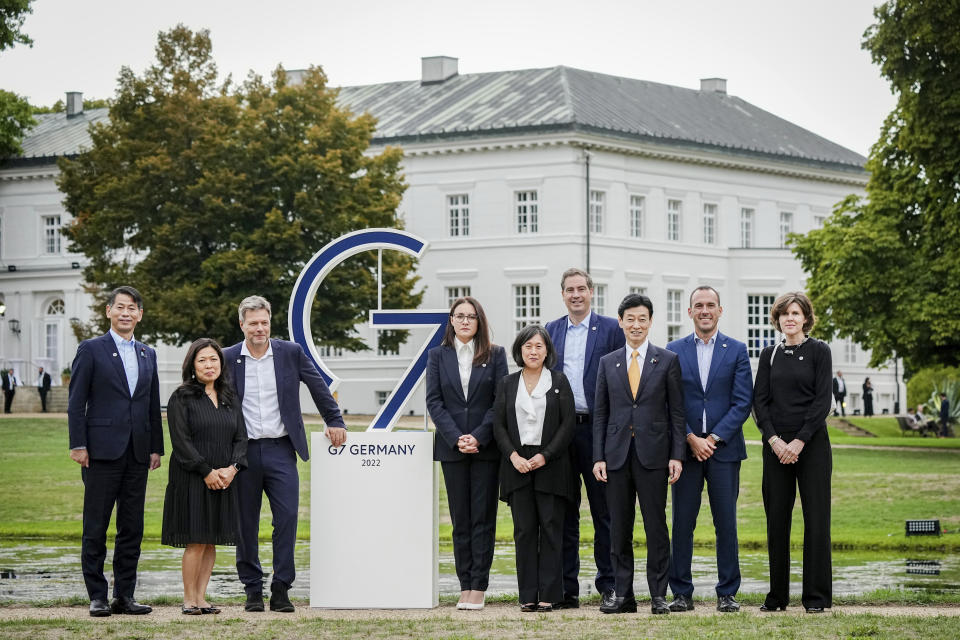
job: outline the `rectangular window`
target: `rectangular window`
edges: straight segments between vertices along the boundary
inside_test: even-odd
[[[644,237],[645,233],[645,197],[638,195],[631,195],[629,207],[629,224],[631,237],[640,238]]]
[[[456,299],[472,295],[470,286],[452,286],[450,287],[446,287],[445,291],[447,304],[447,308],[450,308]]]
[[[844,355],[844,362],[848,364],[856,364],[858,359],[858,345],[850,339],[846,339],[843,341]]]
[[[343,348],[330,346],[331,345],[321,345],[318,350],[321,357],[325,358],[334,357],[341,357],[345,354]]]
[[[716,241],[716,232],[717,204],[707,203],[703,207],[703,242],[707,245],[713,245]]]
[[[61,254],[61,218],[58,214],[53,216],[43,216],[45,253],[50,254]]]
[[[647,288],[639,286],[631,286],[629,289],[629,293],[632,294],[647,295]]]
[[[764,347],[776,343],[776,333],[769,322],[770,310],[774,303],[775,295],[747,295],[748,306],[747,313],[747,340],[748,356],[752,358],[758,357]]]
[[[538,193],[535,189],[531,191],[519,191],[515,192],[515,200],[516,228],[518,233],[538,233]]]
[[[449,223],[449,235],[453,237],[469,235],[469,194],[456,194],[447,196],[447,204]]]
[[[740,218],[740,244],[741,248],[751,248],[753,245],[753,223],[755,210],[751,208],[742,208]]]
[[[375,395],[377,404],[377,406],[383,406],[386,402],[389,395],[389,391],[375,391]]]
[[[606,285],[595,284],[591,308],[598,314],[605,315],[606,311],[607,289]]]
[[[683,291],[671,289],[667,291],[667,309],[666,313],[667,319],[667,338],[669,342],[680,338],[682,330],[682,307]]]
[[[681,227],[682,201],[671,199],[667,201],[667,212],[666,239],[670,241],[680,241],[681,237],[680,231]]]
[[[605,193],[601,191],[591,190],[589,200],[589,229],[591,233],[603,234],[604,222],[604,213]]]
[[[45,324],[45,335],[44,356],[56,362],[58,359],[58,332],[58,324],[55,322],[49,322]]]
[[[813,217],[813,228],[818,229],[823,228],[827,217],[818,215]]]
[[[541,310],[540,307],[540,286],[537,284],[521,284],[513,287],[515,301],[514,308],[515,331],[519,331],[524,327],[530,324],[539,323]]]
[[[787,245],[788,235],[793,232],[793,213],[781,211],[780,216],[779,239],[781,248],[786,248]]]

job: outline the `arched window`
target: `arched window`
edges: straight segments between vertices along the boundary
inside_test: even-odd
[[[65,314],[65,306],[64,302],[62,298],[55,298],[48,303],[45,314],[49,316],[52,315],[61,316]]]

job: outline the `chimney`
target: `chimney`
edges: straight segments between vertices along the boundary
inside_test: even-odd
[[[79,115],[83,114],[83,92],[66,92],[66,113],[67,117]]]
[[[705,78],[700,80],[700,90],[704,92],[713,92],[723,94],[727,94],[726,87],[727,80],[724,78]]]
[[[458,75],[458,58],[446,56],[434,56],[430,57],[422,57],[422,76],[421,85],[434,84],[439,84],[454,76]]]
[[[303,85],[304,77],[308,71],[307,69],[297,69],[293,70],[286,70],[287,86],[299,86]]]

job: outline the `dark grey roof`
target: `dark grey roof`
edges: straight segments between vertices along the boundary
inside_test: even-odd
[[[476,137],[493,134],[560,131],[585,131],[614,137],[767,157],[846,170],[863,171],[865,157],[726,93],[707,92],[559,66],[550,68],[458,75],[440,83],[422,85],[420,80],[341,88],[339,102],[356,113],[369,112],[379,120],[375,139],[379,144]]]
[[[107,120],[109,110],[105,108],[97,108],[69,117],[64,113],[45,114],[36,116],[37,124],[28,131],[22,142],[23,153],[19,158],[13,159],[13,164],[40,164],[47,158],[52,164],[57,156],[74,155],[91,145],[88,129],[91,123]]]

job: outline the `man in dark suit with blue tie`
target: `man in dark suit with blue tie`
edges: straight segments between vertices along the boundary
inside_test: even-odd
[[[230,368],[234,385],[239,396],[248,436],[247,468],[236,477],[238,504],[238,541],[236,551],[237,571],[246,593],[245,611],[263,611],[263,571],[259,559],[258,537],[262,495],[266,493],[273,517],[273,571],[270,604],[271,611],[294,612],[288,593],[295,577],[294,552],[297,530],[299,502],[299,478],[295,457],[308,460],[308,444],[300,407],[299,390],[301,381],[306,385],[326,425],[325,433],[335,447],[346,442],[346,429],[337,404],[315,367],[298,344],[270,338],[271,303],[259,296],[249,296],[239,304],[239,321],[246,340],[224,350],[224,360]]]
[[[626,348],[615,350],[601,359],[598,371],[593,426],[594,476],[607,484],[606,496],[611,516],[611,551],[616,593],[603,599],[600,608],[603,613],[635,612],[637,607],[633,589],[633,536],[635,505],[639,501],[646,536],[647,556],[647,582],[651,597],[651,611],[655,614],[669,613],[666,597],[670,547],[665,515],[667,487],[680,477],[683,465],[685,424],[681,372],[676,354],[648,343],[648,335],[653,315],[653,304],[647,296],[631,294],[624,298],[618,309],[619,323],[625,337]]]
[[[593,475],[593,446],[592,423],[598,367],[601,357],[624,346],[624,335],[616,319],[596,314],[591,308],[594,285],[589,273],[573,267],[561,275],[561,293],[569,314],[548,323],[545,327],[557,351],[558,361],[554,369],[563,372],[570,382],[576,405],[576,431],[570,447],[575,473],[583,479],[594,527],[594,556],[597,569],[595,583],[598,593],[610,595],[615,587],[610,552],[610,519],[604,487]],[[564,520],[563,543],[563,601],[554,604],[555,608],[575,608],[579,606],[579,576],[580,492],[575,507],[568,510]]]
[[[693,610],[693,586],[691,570],[694,531],[700,508],[703,485],[706,480],[715,529],[718,576],[716,588],[718,612],[736,612],[741,608],[735,597],[741,582],[738,554],[736,511],[741,461],[747,457],[742,427],[750,412],[752,404],[752,381],[751,368],[745,344],[718,332],[718,323],[723,311],[718,292],[710,286],[701,286],[692,291],[688,313],[694,324],[694,333],[668,344],[667,349],[678,354],[682,373],[686,419],[686,440],[689,452],[682,477],[672,486],[673,508],[672,546],[669,581],[674,600],[669,607],[673,612]]]
[[[90,615],[97,617],[119,614],[148,614],[152,607],[137,603],[134,598],[143,528],[145,494],[148,472],[159,467],[163,443],[156,355],[153,349],[134,339],[134,329],[143,316],[142,298],[135,288],[123,286],[112,291],[106,306],[106,315],[112,326],[106,335],[80,342],[73,362],[68,403],[70,457],[81,466],[84,496],[81,562],[84,579],[90,600]],[[107,604],[108,583],[103,573],[106,550],[106,535],[114,505],[117,511],[116,532],[113,560],[114,599]]]

